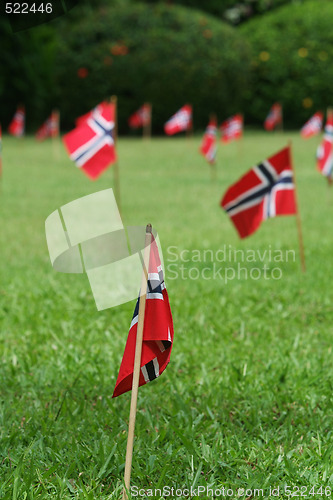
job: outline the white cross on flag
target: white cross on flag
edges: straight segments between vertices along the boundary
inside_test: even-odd
[[[75,162],[76,166],[82,169],[87,176],[92,179],[96,179],[108,166],[116,161],[116,154],[113,136],[115,123],[115,104],[111,103],[103,102],[90,113],[86,115],[86,119],[80,119],[79,123],[75,129],[63,136],[63,141],[71,159]]]
[[[277,153],[261,163],[255,166],[227,190],[221,202],[221,205],[230,217],[238,233],[241,238],[247,237],[256,231],[264,220],[268,218],[284,215],[292,215],[297,213],[295,194],[295,188],[291,160],[290,148],[287,147]]]
[[[173,135],[177,133],[191,129],[192,125],[192,105],[185,105],[181,108],[165,123],[164,128],[166,135]]]

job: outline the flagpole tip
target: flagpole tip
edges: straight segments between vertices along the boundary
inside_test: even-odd
[[[146,229],[146,233],[151,234],[152,232],[152,226],[149,222],[149,224],[147,224]]]

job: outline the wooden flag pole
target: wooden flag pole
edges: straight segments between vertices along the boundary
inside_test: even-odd
[[[115,195],[118,207],[121,216],[121,208],[120,191],[119,168],[119,164],[117,159],[113,166],[114,176],[114,181]],[[117,96],[113,95],[110,100],[111,103],[114,104],[115,109],[114,114],[114,137],[113,135],[115,149],[117,145],[118,135],[118,129],[117,106]]]
[[[243,154],[243,144],[244,126],[244,116],[245,115],[241,114],[242,118],[242,132],[241,136],[238,140],[238,157],[241,158],[242,158]]]
[[[281,104],[281,120],[280,125],[279,129],[280,127],[280,132],[283,132],[284,131],[283,118],[283,108]]]
[[[143,336],[144,322],[146,301],[148,274],[149,267],[150,249],[152,238],[152,227],[150,223],[146,227],[144,258],[144,264],[142,276],[140,296],[139,302],[138,319],[136,342],[135,353],[131,399],[129,422],[128,437],[126,455],[124,481],[123,500],[128,500],[127,492],[130,487],[131,470],[132,464],[134,437],[135,424],[138,392],[141,363],[141,359]]]
[[[186,130],[186,135],[187,139],[189,139],[193,137],[193,109],[191,105],[191,121],[190,128],[189,126]]]
[[[304,245],[303,241],[302,228],[300,213],[299,211],[298,204],[297,188],[295,170],[293,163],[292,152],[292,143],[290,140],[288,145],[289,145],[291,164],[292,169],[293,173],[293,177],[295,189],[295,196],[296,214],[296,218],[298,234],[299,246],[301,264],[301,268],[302,272],[306,272],[305,260]]]
[[[56,125],[56,131],[52,136],[53,152],[54,156],[58,161],[60,154],[59,143],[60,123],[60,113],[58,109],[56,109],[52,111],[52,120]]]
[[[150,103],[145,103],[144,105],[146,108],[149,114],[149,121],[144,125],[143,130],[143,135],[144,139],[149,139],[151,138],[152,124],[152,104]]]

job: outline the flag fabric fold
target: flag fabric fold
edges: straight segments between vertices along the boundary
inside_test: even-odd
[[[129,127],[135,129],[147,126],[150,123],[151,119],[151,109],[150,105],[146,103],[147,104],[144,104],[136,111],[129,117],[128,122]]]
[[[18,137],[22,137],[24,133],[25,127],[25,109],[23,106],[19,106],[13,117],[13,118],[8,127],[8,132],[12,135]]]
[[[173,135],[182,131],[190,130],[192,126],[192,105],[185,105],[177,111],[164,125],[164,130],[167,135]]]
[[[76,128],[64,135],[63,141],[70,157],[75,163],[89,178],[94,179],[100,176],[105,169],[117,160],[114,141],[115,115],[115,104],[111,103],[103,102],[90,112],[78,119]]]
[[[283,215],[292,215],[297,213],[296,205],[295,188],[293,177],[290,149],[291,148],[287,147],[250,170],[238,181],[229,188],[224,195],[222,200],[221,205],[230,217],[240,237],[244,238],[255,232],[260,226],[262,222],[268,218]]]
[[[208,124],[203,137],[202,140],[199,151],[206,159],[210,164],[214,164],[216,159],[217,148],[216,144],[217,126],[217,120],[213,117]]]
[[[264,127],[267,131],[271,131],[274,130],[277,125],[282,123],[282,108],[281,104],[277,103],[275,103],[271,108],[266,118],[264,123]]]
[[[323,113],[321,112],[316,112],[304,125],[301,129],[300,133],[303,138],[309,138],[315,135],[319,134],[322,128],[323,118]]]
[[[103,113],[103,110],[108,108],[107,107],[111,105],[107,101],[103,101],[86,113],[76,118],[75,122],[76,126],[82,125],[82,124],[87,122],[88,119],[93,117],[95,113]]]
[[[220,127],[221,133],[221,142],[227,143],[233,140],[236,140],[242,138],[243,128],[243,117],[240,113],[232,116],[223,122]]]
[[[53,111],[49,117],[47,119],[41,126],[37,131],[35,136],[37,140],[42,141],[47,138],[52,137],[57,137],[59,134],[59,114],[55,111]]]
[[[329,183],[332,183],[333,159],[333,112],[328,112],[323,139],[317,150],[317,168],[323,175],[327,177]]]
[[[152,235],[148,273],[148,282],[145,312],[139,386],[144,385],[160,376],[165,369],[169,362],[173,343],[174,334],[172,316],[167,292],[165,286],[162,267],[156,243]],[[137,301],[129,332],[125,349],[115,387],[113,397],[116,397],[132,389],[134,363],[140,296]]]

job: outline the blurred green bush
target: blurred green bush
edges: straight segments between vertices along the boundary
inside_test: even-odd
[[[80,19],[73,9],[62,22],[58,30],[56,69],[56,82],[58,90],[58,100],[62,113],[62,123],[65,128],[71,127],[75,117],[85,112],[101,100],[113,94],[118,95],[119,109],[119,132],[128,132],[127,119],[129,114],[145,101],[153,102],[153,131],[162,132],[164,122],[181,106],[186,102],[194,104],[194,126],[203,128],[207,123],[209,112],[216,111],[221,119],[242,109],[242,90],[248,86],[250,65],[249,48],[239,32],[208,14],[188,8],[163,4],[151,5],[121,1],[115,5],[99,7]]]
[[[55,103],[56,88],[53,74],[55,50],[56,51],[54,31],[51,26],[47,24],[25,31],[13,34],[9,25],[4,19],[0,19],[0,120],[5,129],[11,119],[19,103],[25,104],[27,116],[27,126],[30,131],[34,131],[47,117]]]
[[[314,112],[320,109],[324,110],[329,105],[333,105],[332,87],[333,75],[333,32],[332,28],[333,12],[333,3],[329,0],[315,0],[283,7],[273,13],[268,13],[264,17],[253,19],[239,28],[242,34],[246,37],[252,48],[252,84],[245,92],[244,97],[246,101],[245,111],[246,119],[252,123],[262,123],[270,105],[275,101],[279,101],[283,104],[284,120],[289,127],[299,127]]]

